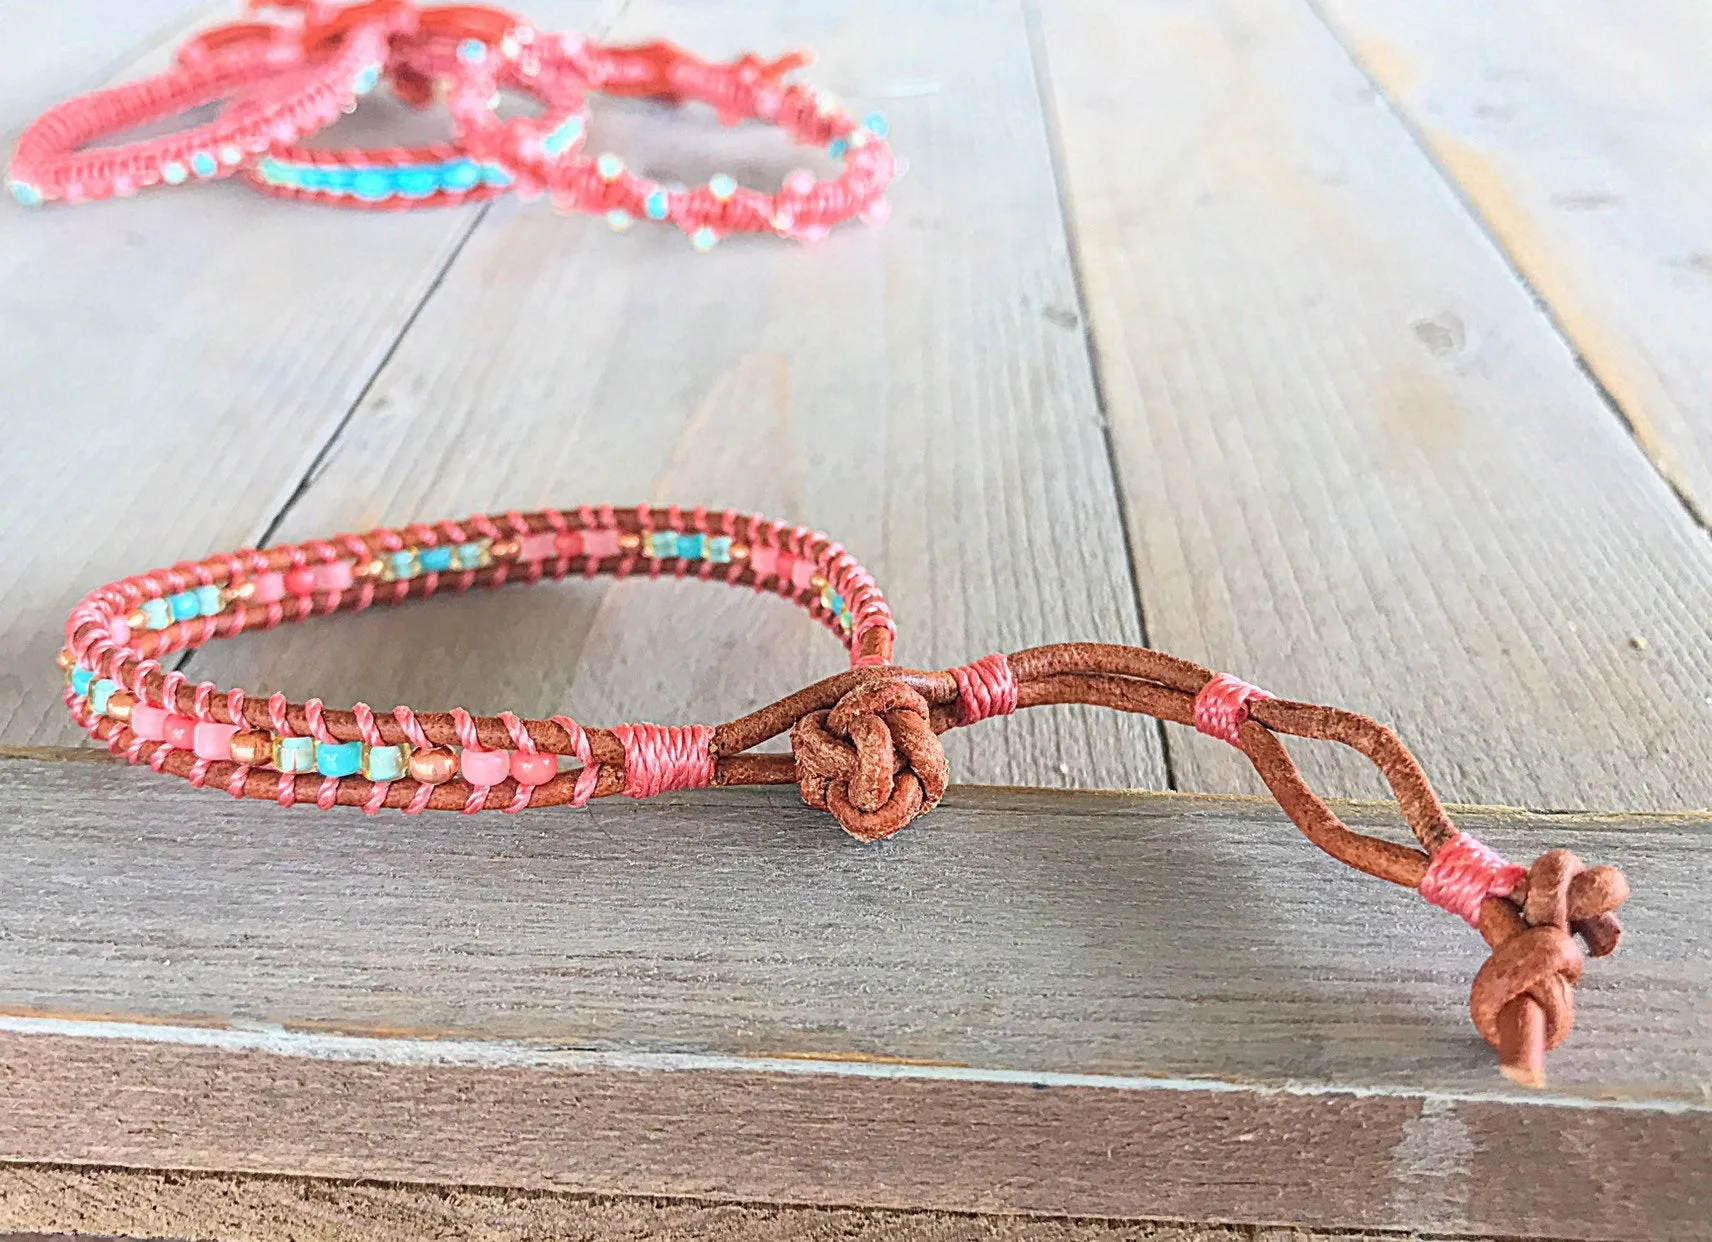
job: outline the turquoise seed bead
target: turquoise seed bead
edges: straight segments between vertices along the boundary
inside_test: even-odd
[[[43,196],[40,190],[28,183],[20,181],[11,181],[9,185],[10,191],[17,202],[26,207],[37,207],[43,204]]]
[[[219,587],[211,585],[198,586],[194,592],[198,605],[198,615],[206,617],[217,615],[222,609],[221,591]]]
[[[429,197],[439,189],[440,181],[437,169],[430,167],[411,167],[399,169],[395,175],[398,194],[406,198],[419,199]]]
[[[409,579],[415,577],[418,572],[417,555],[415,549],[400,549],[389,554],[387,567],[389,577],[394,580]]]
[[[691,237],[691,246],[699,252],[705,253],[711,250],[718,242],[718,234],[712,229],[706,226],[702,226],[694,231]]]
[[[708,186],[711,193],[717,200],[724,201],[730,199],[735,193],[737,185],[733,178],[725,174],[716,174],[709,179]]]
[[[430,547],[425,547],[418,550],[418,562],[423,572],[444,572],[451,568],[453,553],[451,546],[439,545]]]
[[[473,188],[481,181],[481,171],[473,161],[466,159],[457,159],[443,164],[440,169],[440,184],[449,191],[461,192]]]
[[[624,231],[631,227],[633,220],[629,214],[621,209],[613,209],[607,213],[606,217],[609,227],[616,232]]]
[[[877,137],[884,138],[889,134],[889,123],[884,115],[878,112],[873,112],[866,115],[863,120],[863,126]]]
[[[616,155],[610,152],[601,154],[596,161],[597,172],[603,180],[610,181],[617,179],[623,173],[623,161]]]
[[[706,537],[706,558],[710,563],[719,564],[730,564],[731,558],[732,537],[727,535],[718,535]]]
[[[171,610],[166,598],[152,598],[143,601],[140,607],[144,615],[146,627],[152,630],[162,630],[171,624]]]
[[[361,772],[370,781],[391,781],[401,779],[406,775],[408,748],[402,744],[382,746],[367,746],[363,748]]]
[[[838,621],[841,628],[846,632],[850,631],[853,625],[854,615],[850,611],[846,610],[839,614]]]
[[[279,161],[271,157],[266,157],[257,162],[256,169],[257,173],[265,184],[274,185],[280,184],[282,179],[282,167]]]
[[[670,531],[654,531],[647,534],[647,555],[658,560],[678,555],[678,533]]]
[[[662,190],[656,190],[648,195],[644,202],[644,212],[650,219],[658,221],[667,219],[669,212],[669,201],[667,193]]]
[[[174,620],[184,620],[196,617],[200,614],[200,605],[195,591],[186,591],[166,597]]]
[[[173,161],[165,164],[161,170],[162,178],[169,184],[175,185],[183,183],[188,177],[187,169],[181,164]]]
[[[91,670],[81,667],[73,667],[69,683],[74,694],[81,697],[87,694],[93,680],[93,674]]]
[[[680,534],[678,538],[678,556],[682,559],[703,559],[706,555],[708,537],[704,534],[696,533],[694,534]]]
[[[218,170],[218,164],[214,155],[207,152],[197,152],[190,158],[190,168],[200,177],[212,177]]]
[[[346,777],[358,773],[361,768],[363,743],[358,741],[339,743],[315,743],[315,768],[323,777]]]
[[[352,88],[354,93],[360,96],[370,94],[378,84],[381,70],[379,65],[369,65],[361,70],[353,81]]]
[[[344,168],[319,169],[319,182],[321,187],[329,193],[347,195],[352,193],[356,171]]]
[[[489,186],[502,187],[507,187],[513,184],[513,178],[504,168],[496,164],[483,164],[481,168],[481,177],[483,182]]]
[[[105,714],[111,695],[121,688],[118,682],[104,678],[95,681],[89,686],[88,697],[89,706],[92,713]]]
[[[352,182],[352,191],[357,198],[369,202],[381,201],[390,196],[394,188],[392,178],[388,172],[377,169],[365,169],[354,176]]]
[[[480,569],[489,563],[488,546],[486,540],[459,544],[455,554],[455,567],[464,570]]]
[[[312,737],[276,737],[273,746],[273,763],[276,769],[286,773],[309,772],[316,769],[316,745]]]
[[[581,117],[571,117],[541,140],[543,151],[550,156],[556,156],[580,138],[583,130],[583,122]]]
[[[832,140],[828,145],[827,150],[829,155],[834,158],[841,158],[849,148],[848,140],[842,136]]]
[[[243,154],[239,147],[232,145],[227,145],[222,147],[219,154],[221,162],[230,166],[235,166],[242,162]]]
[[[480,40],[475,38],[466,38],[457,45],[456,54],[459,60],[467,64],[478,64],[485,58],[487,51],[486,45]]]

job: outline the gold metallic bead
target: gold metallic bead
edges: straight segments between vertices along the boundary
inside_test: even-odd
[[[824,591],[829,585],[828,580],[823,576],[819,574],[815,574],[811,578],[810,586],[817,591]]]
[[[75,666],[76,658],[70,650],[61,648],[56,657],[56,662],[61,670],[68,673]]]
[[[496,559],[506,559],[515,558],[520,552],[520,542],[514,539],[503,539],[492,543],[490,550],[491,556]]]
[[[229,743],[229,751],[233,762],[246,766],[260,766],[273,762],[273,739],[271,734],[258,731],[245,731],[233,735]]]
[[[221,596],[223,604],[228,604],[235,601],[246,601],[253,598],[257,588],[255,582],[251,580],[228,586],[222,592]]]
[[[457,756],[447,749],[437,748],[413,752],[408,759],[408,768],[411,778],[422,784],[438,784],[447,782],[457,775],[459,764]]]
[[[129,721],[133,709],[139,701],[135,695],[125,691],[115,691],[108,697],[105,714],[109,717],[122,723]]]
[[[353,577],[357,579],[382,577],[387,565],[381,559],[377,558],[364,562],[356,563],[353,567]]]
[[[627,532],[620,535],[618,541],[619,547],[625,551],[633,552],[639,549],[641,545],[641,539],[639,535]]]
[[[743,561],[749,559],[750,551],[748,545],[742,544],[733,544],[730,550],[730,556],[733,561]]]
[[[146,628],[147,624],[147,615],[140,609],[126,615],[126,625],[134,631]]]

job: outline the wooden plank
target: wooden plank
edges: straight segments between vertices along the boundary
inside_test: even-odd
[[[1236,11],[1205,0],[1170,6],[1083,3],[1040,5],[1040,28],[1083,273],[1150,635],[1156,646],[1235,672],[1282,694],[1344,704],[1396,723],[1448,798],[1544,807],[1658,808],[1712,804],[1712,658],[1703,621],[1712,605],[1712,545],[1654,472],[1478,225],[1308,7],[1296,0],[1264,0]],[[1213,792],[1255,788],[1239,755],[1195,737],[1172,751],[1180,786]],[[1365,796],[1378,788],[1360,759],[1326,748],[1301,750],[1312,781],[1334,791]]]
[[[1712,1071],[1712,965],[1680,948],[1705,934],[1702,896],[1712,879],[1712,820],[1705,816],[1607,818],[1469,811],[1461,821],[1515,858],[1557,845],[1624,866],[1638,892],[1619,957],[1589,964],[1572,1039],[1554,1054],[1552,1092],[1519,1096],[1497,1076],[1464,1008],[1481,947],[1459,923],[1406,893],[1334,868],[1261,801],[962,790],[915,831],[866,849],[779,791],[730,791],[514,817],[329,818],[233,802],[104,762],[0,761],[0,1063],[2,1161],[209,1169],[870,1206],[1262,1221],[1591,1237],[1689,1236],[1704,1229],[1712,1116],[1703,1087]],[[1344,808],[1361,825],[1387,822],[1385,807]]]
[[[99,0],[73,0],[47,5],[15,1],[0,5],[0,46],[8,49],[8,71],[0,86],[0,134],[9,139],[36,115],[68,94],[101,84],[141,52],[176,37],[199,16],[234,7],[188,0],[141,0],[114,7]]]
[[[1135,642],[1140,633],[1109,462],[1103,442],[1024,26],[1012,7],[915,2],[795,4],[772,0],[733,11],[684,2],[632,4],[614,36],[633,40],[664,34],[709,56],[814,46],[814,83],[891,116],[895,145],[915,166],[894,192],[895,217],[883,231],[846,230],[813,251],[765,238],[733,240],[698,258],[677,231],[645,226],[614,237],[600,220],[558,218],[541,205],[497,205],[351,421],[323,470],[290,510],[281,538],[497,508],[643,500],[752,509],[827,529],[876,573],[900,620],[900,660],[935,668],[1074,634]],[[839,649],[785,605],[699,584],[576,582],[498,598],[450,600],[404,614],[357,616],[209,650],[191,665],[200,676],[340,700],[570,713],[591,722],[723,720],[841,668]],[[1148,721],[1066,710],[1000,722],[981,736],[947,739],[954,770],[964,779],[1017,783],[1163,786],[1158,730]],[[766,185],[806,158],[763,127],[724,133],[705,111],[680,114],[598,103],[595,140],[656,175],[699,179],[721,169]]]
[[[81,1242],[94,1230],[130,1237],[243,1237],[263,1242],[384,1242],[401,1237],[430,1240],[480,1238],[496,1242],[520,1242],[565,1237],[613,1242],[641,1239],[710,1242],[823,1242],[827,1237],[872,1242],[1325,1242],[1386,1242],[1396,1234],[1303,1232],[1251,1226],[892,1211],[856,1208],[587,1196],[549,1192],[528,1194],[488,1188],[382,1184],[313,1179],[72,1167],[0,1165],[0,1228],[51,1229],[77,1227]],[[0,1242],[53,1242],[44,1235],[0,1234]]]
[[[1712,51],[1712,16],[1703,5],[1665,0],[1616,8],[1595,3],[1434,6],[1431,12],[1393,0],[1368,5],[1325,0],[1319,6],[1362,67],[1403,115],[1534,290],[1660,470],[1682,488],[1705,522],[1712,510],[1712,378],[1703,346],[1712,325],[1712,241],[1705,222],[1712,199],[1712,153],[1706,149],[1706,101],[1694,88]]]
[[[273,524],[458,251],[476,217],[467,211],[397,214],[322,210],[266,199],[234,181],[76,208],[0,211],[0,389],[7,397],[6,440],[0,448],[0,524],[8,533],[0,586],[10,603],[0,623],[0,743],[72,742],[79,734],[65,716],[53,661],[65,615],[82,592],[110,579],[259,539]],[[402,106],[379,99],[329,132],[328,141],[369,141],[408,131]],[[165,60],[164,46],[119,75],[128,76]],[[566,4],[563,13],[588,13],[592,4]]]

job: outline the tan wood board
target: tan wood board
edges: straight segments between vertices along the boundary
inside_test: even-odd
[[[735,9],[639,0],[623,13],[614,38],[665,36],[708,56],[813,46],[819,59],[805,77],[863,111],[886,111],[897,148],[914,166],[892,194],[896,215],[881,231],[849,227],[815,250],[769,238],[730,239],[699,257],[676,229],[644,223],[615,236],[600,219],[558,217],[544,204],[499,203],[484,221],[280,528],[282,538],[502,508],[643,501],[751,509],[825,529],[874,571],[898,618],[900,661],[933,668],[1071,636],[1135,642],[1140,634],[1116,496],[1102,435],[1024,24],[1015,8],[951,3],[757,3]],[[426,608],[342,618],[208,649],[190,664],[195,676],[339,701],[570,714],[589,723],[721,721],[840,669],[846,660],[830,637],[782,602],[700,583],[580,581],[494,597],[441,600]],[[946,744],[960,779],[1053,785],[1164,786],[1158,730],[1145,720],[1067,710],[1004,721]],[[794,165],[833,166],[762,126],[725,131],[701,108],[675,112],[596,100],[592,142],[650,175],[696,181],[723,169],[748,184],[772,186]]]
[[[1667,1233],[1705,1208],[1711,991],[1706,962],[1691,954],[1712,873],[1712,824],[1703,817],[1605,818],[1468,812],[1464,824],[1516,858],[1556,845],[1626,867],[1637,893],[1619,956],[1589,964],[1572,1039],[1552,1056],[1553,1092],[1522,1097],[1506,1087],[1466,1018],[1467,986],[1484,953],[1464,926],[1408,893],[1337,869],[1260,801],[967,790],[890,845],[863,848],[783,792],[726,791],[571,811],[394,821],[240,804],[110,762],[1,761],[0,1022],[11,1125],[0,1159],[226,1169],[850,1204],[1622,1236]],[[1599,1204],[1557,1188],[1559,1177],[1602,1185]],[[1354,823],[1386,822],[1383,808],[1353,806]]]
[[[1669,1],[1613,7],[1586,0],[1489,6],[1460,3],[1423,7],[1394,0],[1360,4],[1319,0],[1319,6],[1360,65],[1397,108],[1549,310],[1581,360],[1611,397],[1650,457],[1684,490],[1704,521],[1712,515],[1712,382],[1704,344],[1712,327],[1712,150],[1708,150],[1704,68],[1712,51],[1712,13],[1703,5]]]
[[[400,1237],[486,1242],[536,1242],[572,1238],[588,1242],[647,1239],[653,1242],[989,1242],[1348,1242],[1389,1242],[1400,1235],[1368,1232],[1325,1234],[1289,1228],[895,1211],[853,1208],[595,1196],[480,1188],[341,1182],[313,1179],[75,1167],[0,1165],[0,1229],[77,1230],[84,1239],[90,1234],[183,1238],[238,1237],[266,1242],[389,1242]],[[0,1235],[0,1242],[53,1242],[44,1234]]]
[[[0,743],[70,743],[80,735],[65,716],[54,658],[66,614],[82,593],[111,579],[254,542],[272,526],[455,256],[477,217],[471,209],[415,213],[349,211],[270,200],[234,179],[73,208],[0,209],[0,380],[6,403],[0,449],[0,527],[8,532],[0,563],[0,591],[8,601],[0,627]],[[437,115],[414,116],[382,96],[317,141],[376,144],[445,130]],[[115,76],[125,80],[165,63],[178,30]],[[567,0],[544,8],[567,19],[596,13],[594,0]]]
[[[1309,7],[1295,0],[1245,4],[1118,5],[1087,2],[1040,5],[1039,23],[1074,230],[1149,628],[1154,645],[1237,673],[1278,693],[1353,706],[1396,724],[1449,798],[1542,807],[1661,808],[1712,803],[1712,641],[1712,545],[1654,471],[1483,229]],[[1239,755],[1195,737],[1172,751],[1180,786],[1210,792],[1256,788]],[[1307,757],[1310,776],[1336,792],[1365,795],[1377,788],[1359,759],[1325,751]]]

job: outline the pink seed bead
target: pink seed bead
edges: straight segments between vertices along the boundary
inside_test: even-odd
[[[334,561],[320,564],[314,567],[314,581],[316,589],[324,591],[342,591],[350,588],[354,582],[353,563],[348,561]]]
[[[511,752],[500,750],[476,750],[465,748],[461,753],[460,768],[463,778],[473,785],[482,786],[497,785],[509,775],[511,770]]]
[[[583,548],[586,555],[599,559],[618,555],[619,549],[619,536],[617,530],[601,529],[582,531]]]
[[[316,588],[316,574],[314,569],[309,567],[300,567],[288,571],[284,577],[284,588],[286,593],[295,596],[304,596],[312,594]]]
[[[566,556],[581,556],[585,550],[583,534],[579,531],[566,530],[555,533],[554,551],[557,555]]]
[[[123,617],[114,616],[110,621],[108,629],[110,640],[117,644],[122,645],[129,643],[131,636],[131,630],[127,621]]]
[[[776,547],[755,545],[751,547],[750,556],[751,565],[758,578],[769,578],[777,572],[780,553]]]
[[[553,531],[525,535],[519,542],[519,560],[527,562],[533,562],[547,560],[556,556],[556,537]]]
[[[128,724],[133,734],[139,738],[152,741],[161,741],[166,739],[166,722],[171,714],[166,709],[139,702],[133,707]]]
[[[278,572],[266,572],[254,579],[255,589],[251,598],[253,602],[264,604],[280,601],[285,593],[284,576]]]
[[[240,731],[238,726],[200,720],[193,726],[192,747],[198,758],[212,760],[227,760],[231,759],[230,746],[231,738]]]
[[[557,775],[557,755],[545,753],[527,754],[521,751],[510,754],[510,773],[520,784],[532,786],[544,785]]]
[[[807,590],[812,584],[812,579],[816,572],[816,566],[813,561],[803,558],[799,558],[794,561],[791,571],[791,581],[798,590]]]
[[[166,716],[163,728],[163,740],[175,748],[193,750],[195,729],[198,723],[194,718],[175,714]]]

